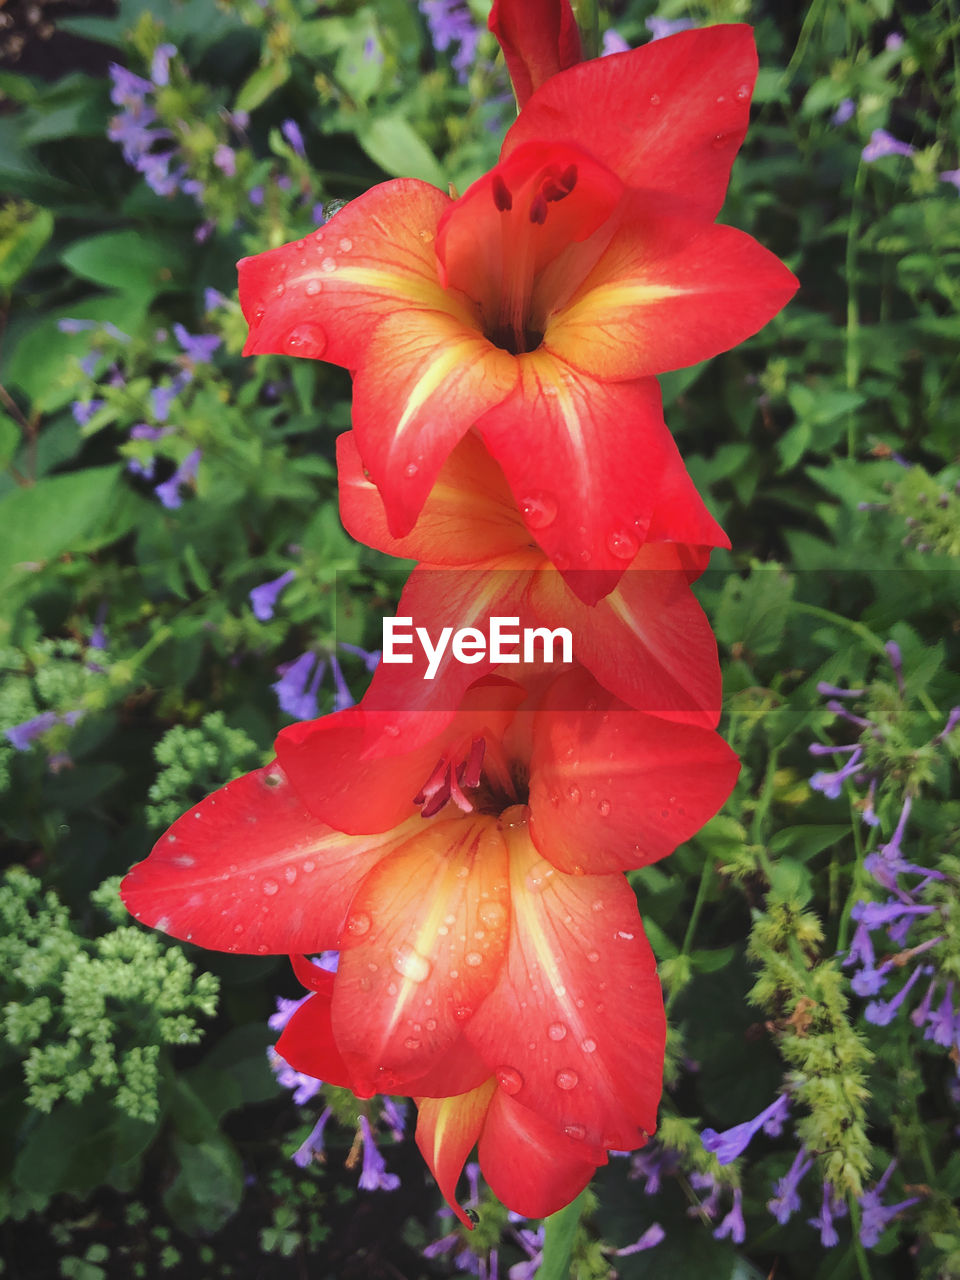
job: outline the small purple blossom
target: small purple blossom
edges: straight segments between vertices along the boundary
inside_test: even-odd
[[[820,1212],[818,1216],[808,1220],[809,1225],[816,1227],[820,1232],[821,1245],[825,1248],[833,1248],[839,1243],[839,1236],[834,1225],[834,1219],[846,1215],[846,1206],[842,1199],[836,1199],[830,1182],[824,1182]]]
[[[254,615],[260,622],[266,622],[273,618],[278,599],[284,589],[296,576],[296,570],[290,569],[278,577],[252,589],[249,593],[249,597]]]
[[[877,129],[872,132],[870,140],[861,153],[864,162],[871,163],[881,158],[893,155],[908,156],[914,154],[914,148],[910,144],[902,142],[885,130]]]
[[[901,1211],[920,1201],[919,1195],[890,1206],[883,1206],[882,1197],[889,1179],[897,1164],[896,1160],[892,1160],[884,1173],[873,1188],[863,1193],[859,1200],[862,1215],[859,1235],[861,1243],[867,1248],[874,1247],[889,1224]]]
[[[301,1168],[309,1167],[316,1155],[323,1156],[323,1137],[325,1128],[332,1115],[331,1109],[326,1107],[308,1136],[292,1157],[295,1163]]]
[[[339,642],[339,648],[361,659],[367,671],[373,673],[381,660],[381,650],[368,651],[356,645],[346,642]]]
[[[302,158],[306,158],[305,146],[302,134],[299,127],[293,119],[287,119],[281,123],[281,132],[284,138],[297,155]]]
[[[94,415],[104,407],[106,400],[94,398],[87,402],[73,401],[71,408],[73,417],[78,426],[83,427],[87,425]]]
[[[673,35],[692,28],[696,25],[693,20],[689,18],[669,19],[655,16],[645,19],[646,25],[651,34],[651,42]]]
[[[114,105],[137,108],[148,93],[152,92],[154,86],[151,82],[138,76],[116,63],[111,63],[108,70],[112,81],[110,97]]]
[[[335,689],[333,709],[337,711],[344,710],[354,705],[355,701],[347,684],[339,663],[335,657],[331,656],[329,660]]]
[[[265,188],[261,185],[256,185],[249,190],[248,197],[250,203],[256,207],[262,206],[265,198]]]
[[[28,750],[33,741],[61,722],[61,717],[54,712],[48,711],[39,714],[19,724],[3,730],[5,736],[17,751],[24,751]]]
[[[942,171],[939,175],[940,180],[954,185],[960,194],[960,168],[954,170]]]
[[[359,1187],[364,1190],[382,1190],[389,1191],[397,1189],[400,1184],[399,1175],[386,1172],[386,1161],[376,1146],[369,1123],[365,1115],[361,1114],[359,1118],[359,1124],[363,1146],[363,1156]]]
[[[479,32],[465,0],[419,0],[419,8],[426,19],[433,47],[439,52],[444,52],[453,46],[457,47],[451,58],[451,63],[461,83],[466,83],[470,66],[474,63]]]
[[[923,1039],[927,1039],[947,1049],[956,1043],[960,1048],[960,1016],[954,1004],[954,984],[952,980],[947,984],[942,1001],[937,1008],[928,1014],[927,1025]]]
[[[713,1232],[715,1239],[723,1239],[729,1237],[737,1244],[744,1243],[746,1232],[742,1209],[742,1189],[738,1187],[733,1190],[733,1203],[731,1209]]]
[[[731,1162],[741,1154],[761,1128],[771,1136],[778,1136],[789,1111],[789,1096],[782,1093],[766,1108],[751,1120],[742,1123],[720,1133],[710,1128],[703,1130],[700,1136],[704,1148],[716,1156],[718,1163],[723,1165]]]
[[[170,59],[177,54],[177,48],[173,44],[165,43],[158,46],[153,56],[151,64],[151,77],[153,84],[159,87],[166,86],[169,82],[169,69]]]
[[[319,659],[313,651],[307,651],[291,662],[275,668],[282,678],[271,685],[276,694],[280,709],[296,720],[314,719],[318,714],[317,693],[326,669],[326,662]]]
[[[891,640],[885,643],[884,647],[888,657],[896,679],[901,696],[904,694],[904,689],[902,655],[899,645],[895,641]]]
[[[613,28],[609,28],[603,34],[601,52],[601,56],[609,56],[613,54],[627,52],[630,50],[630,46],[626,40]]]
[[[88,320],[72,318],[63,318],[57,322],[57,327],[60,332],[67,334],[73,335],[88,331],[93,330],[99,327],[99,322],[92,320]]]
[[[839,697],[845,697],[858,698],[864,696],[865,689],[854,689],[846,688],[834,685],[827,682],[822,681],[817,683],[817,692],[823,696],[832,698]]]
[[[907,981],[898,993],[890,1001],[871,1001],[867,1006],[864,1012],[865,1019],[873,1025],[886,1026],[893,1020],[910,991],[921,975],[921,966],[916,966]]]
[[[659,1223],[654,1222],[643,1232],[635,1243],[614,1251],[614,1256],[623,1257],[628,1256],[654,1248],[666,1238],[666,1232]]]
[[[189,454],[180,464],[170,478],[156,487],[154,491],[164,507],[171,510],[179,508],[182,504],[182,498],[179,486],[192,483],[196,478],[202,454],[202,450],[196,449]]]
[[[886,37],[885,44],[886,51],[896,51],[903,47],[904,41],[903,35],[898,32],[892,32]]]
[[[830,119],[830,123],[835,126],[841,126],[850,120],[856,112],[856,105],[853,99],[849,98],[844,98],[839,104]]]
[[[773,1197],[767,1204],[767,1208],[780,1224],[784,1225],[796,1210],[801,1209],[801,1201],[798,1188],[801,1181],[813,1166],[814,1160],[808,1156],[805,1147],[801,1146],[787,1174],[776,1182]]]
[[[932,740],[935,745],[940,745],[954,730],[960,722],[960,706],[955,706],[950,711],[942,731]]]
[[[211,312],[229,304],[229,299],[220,291],[214,288],[208,287],[204,289],[204,307],[207,312]]]
[[[859,772],[862,755],[862,747],[856,746],[846,765],[837,771],[829,772],[818,770],[810,779],[810,787],[814,790],[822,792],[827,798],[836,799],[841,795],[844,782]]]
[[[173,327],[174,334],[183,351],[190,360],[197,364],[209,363],[215,351],[220,347],[222,340],[218,335],[191,335],[182,324],[176,322]]]

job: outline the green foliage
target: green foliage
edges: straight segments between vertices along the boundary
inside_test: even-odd
[[[228,726],[221,711],[205,716],[196,729],[178,725],[171,728],[157,744],[154,755],[160,770],[149,792],[148,819],[154,827],[168,826],[187,809],[232,777],[256,767],[261,763],[261,754],[255,742],[243,731]]]

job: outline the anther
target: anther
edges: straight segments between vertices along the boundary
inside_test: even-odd
[[[495,205],[500,212],[505,212],[512,209],[512,196],[504,180],[499,174],[494,174],[492,181],[492,192]]]
[[[547,201],[541,191],[538,193],[531,202],[529,216],[531,222],[538,225],[544,225],[547,215]]]

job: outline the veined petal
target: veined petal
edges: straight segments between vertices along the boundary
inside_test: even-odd
[[[555,572],[536,573],[529,594],[535,612],[543,625],[568,627],[572,631],[574,656],[603,686],[631,707],[673,720],[714,727],[719,720],[722,698],[719,662],[713,630],[689,587],[689,578],[697,573],[681,544],[646,543],[613,591],[592,608],[582,603]]]
[[[657,499],[647,532],[647,541],[651,543],[668,542],[685,545],[688,551],[698,549],[693,558],[699,566],[690,577],[691,582],[705,569],[709,559],[709,548],[715,547],[730,548],[730,540],[709,511],[690,477],[672,435],[665,447],[666,459],[660,478]]]
[[[128,873],[120,889],[123,900],[137,920],[182,939],[216,950],[261,954],[309,953],[336,946],[351,898],[365,875],[384,853],[385,836],[346,836],[320,823],[303,803],[277,761],[228,784],[183,815],[158,842],[151,855]]]
[[[580,670],[562,675],[550,690],[545,707],[537,714],[530,771],[531,836],[543,856],[564,872],[608,873],[648,864],[667,855],[709,821],[730,793],[740,770],[737,756],[714,730],[677,723],[629,709]]]
[[[518,104],[521,108],[534,91],[552,75],[579,62],[582,57],[580,34],[568,0],[494,0],[488,22],[503,51]]]
[[[368,874],[352,902],[343,938],[333,1000],[333,1024],[337,1045],[361,1090],[388,1092],[422,1075],[450,1049],[495,982],[506,950],[510,916],[506,848],[493,818],[464,817],[426,824],[418,836],[381,862]]]
[[[751,27],[740,24],[712,26],[685,31],[625,53],[587,61],[549,78],[531,98],[506,136],[502,157],[532,139],[563,140],[582,145],[633,187],[672,198],[692,212],[712,220],[723,203],[732,162],[747,130],[751,95],[757,71],[757,57]]]
[[[433,1099],[417,1099],[418,1115],[416,1142],[444,1197],[464,1226],[471,1230],[473,1225],[456,1200],[456,1187],[465,1162],[480,1135],[496,1085],[492,1077],[471,1091],[457,1096]]]
[[[423,311],[407,308],[384,318],[367,340],[360,367],[355,377],[352,418],[360,457],[382,495],[391,533],[399,538],[409,533],[448,455],[477,419],[508,395],[518,379],[515,358],[491,344],[476,327],[444,311]]]
[[[571,1202],[590,1181],[598,1164],[606,1163],[605,1152],[591,1152],[585,1145],[557,1132],[552,1125],[499,1088],[492,1097],[479,1141],[478,1158],[484,1176],[497,1198],[512,1211],[532,1219],[549,1216]]]
[[[251,329],[243,354],[277,353],[312,357],[357,369],[377,321],[400,310],[447,310],[466,319],[463,303],[440,287],[434,243],[439,220],[451,198],[425,183],[410,179],[398,179],[378,185],[342,208],[327,224],[308,237],[238,262],[241,307]]]
[[[542,350],[520,357],[521,382],[511,395],[479,420],[477,427],[487,446],[502,467],[529,532],[585,602],[592,605],[613,589],[644,541],[658,495],[658,481],[666,461],[669,436],[662,414],[659,386],[654,379],[617,383],[600,381]]]
[[[709,223],[699,218],[651,215],[642,211],[640,199],[633,197],[634,213],[625,218],[601,258],[565,306],[548,320],[543,344],[550,351],[599,378],[632,379],[684,367],[712,357],[754,334],[785,305],[799,285],[795,277],[776,257],[748,235],[734,228]]]
[[[500,469],[477,435],[470,431],[447,458],[413,529],[405,538],[395,538],[389,533],[382,497],[373,482],[365,475],[353,432],[338,437],[337,452],[341,519],[348,533],[364,543],[390,555],[415,559],[437,566],[474,565],[529,548],[528,536]]]
[[[628,1150],[643,1144],[656,1125],[665,1036],[665,1020],[655,961],[644,935],[634,895],[623,876],[565,875],[539,855],[518,807],[501,818],[510,858],[511,927],[507,958],[495,987],[464,1032],[494,1070],[500,1087],[562,1135],[593,1148]]]
[[[277,1052],[294,1070],[334,1086],[353,1089],[355,1083],[334,1041],[331,1018],[332,982],[329,990],[317,992],[296,1009],[285,1026],[276,1046]]]

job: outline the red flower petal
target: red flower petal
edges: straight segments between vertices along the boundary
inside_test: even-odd
[[[450,1049],[495,982],[506,950],[510,913],[505,846],[493,818],[464,818],[423,824],[422,833],[380,863],[367,876],[351,904],[333,996],[333,1026],[338,1047],[361,1091],[389,1092],[424,1074]]]
[[[158,842],[149,858],[133,867],[122,883],[121,897],[134,916],[146,924],[201,946],[224,951],[264,954],[311,953],[336,944],[349,903],[364,875],[382,856],[384,837],[347,837],[321,824],[305,806],[277,762],[232,781],[181,817]]]
[[[717,547],[730,548],[730,540],[706,507],[686,469],[672,435],[666,445],[666,462],[660,477],[657,499],[647,532],[647,542],[669,542],[687,545],[688,549]],[[709,558],[709,553],[697,557],[700,563],[690,580],[695,579],[706,567]]]
[[[478,1157],[484,1176],[497,1198],[511,1210],[531,1219],[546,1217],[570,1203],[590,1181],[598,1164],[607,1162],[605,1152],[596,1161],[584,1158],[588,1151],[585,1145],[558,1133],[538,1115],[498,1088],[491,1100],[479,1142]]]
[[[445,462],[412,531],[402,539],[390,535],[380,492],[365,474],[353,431],[338,437],[337,454],[341,520],[348,533],[364,543],[390,555],[415,559],[437,566],[475,566],[489,559],[498,559],[529,547],[528,536],[500,469],[478,437],[471,432],[456,447]]]
[[[479,1136],[496,1086],[492,1078],[468,1093],[440,1099],[417,1099],[418,1115],[416,1142],[425,1160],[433,1173],[441,1192],[464,1226],[472,1230],[473,1224],[457,1202],[456,1187],[464,1164]]]
[[[594,1147],[625,1150],[639,1146],[655,1127],[663,1060],[665,1022],[655,960],[643,933],[634,895],[623,876],[566,876],[538,854],[525,825],[509,825],[514,809],[502,819],[510,857],[511,926],[507,959],[496,985],[464,1032],[496,1073],[499,1086],[561,1134]]]
[[[459,313],[399,307],[368,336],[354,382],[353,421],[359,454],[382,495],[391,532],[399,538],[409,533],[450,451],[480,416],[503,399],[517,382],[515,358],[489,343],[455,299],[460,295],[447,294],[447,304]]]
[[[631,52],[584,62],[548,79],[528,102],[506,137],[502,157],[531,139],[561,140],[582,145],[629,184],[661,196],[672,196],[689,211],[713,219],[723,203],[731,165],[747,129],[750,98],[757,71],[757,58],[751,27],[737,24],[700,28],[655,41]]]
[[[548,321],[543,345],[554,354],[599,378],[632,379],[688,366],[718,354],[753,335],[784,306],[799,285],[795,277],[775,256],[742,231],[689,217],[651,216],[638,206],[624,221],[605,252],[569,302]]]
[[[579,62],[582,57],[580,34],[568,0],[494,0],[488,22],[503,51],[518,104],[522,107],[534,90],[552,75]]]
[[[546,571],[534,575],[530,596],[536,614],[543,625],[568,627],[572,633],[575,659],[611,692],[632,707],[667,718],[712,727],[718,722],[722,699],[720,671],[715,639],[710,625],[688,585],[688,577],[697,575],[681,545],[646,543],[613,592],[592,608],[582,603],[556,574]]]
[[[645,537],[658,494],[658,480],[665,464],[669,435],[662,416],[659,387],[654,379],[620,383],[604,382],[580,372],[543,350],[520,358],[522,381],[510,396],[480,419],[477,426],[488,448],[501,465],[529,531],[584,602],[591,605],[611,591],[634,558]]]
[[[602,689],[586,674],[577,670],[560,677],[549,692],[546,707],[537,716],[530,773],[531,835],[542,854],[562,871],[604,873],[645,865],[666,856],[711,818],[730,793],[739,772],[739,761],[727,744],[712,730],[668,721],[630,709]]]
[[[331,1017],[331,992],[314,994],[291,1015],[276,1045],[276,1051],[294,1070],[337,1087],[354,1088],[353,1079],[338,1049],[333,1036]]]
[[[410,178],[381,183],[347,205],[311,236],[238,262],[240,303],[251,330],[243,354],[279,353],[313,357],[354,369],[360,364],[375,323],[399,310],[457,310],[456,301],[440,286],[434,244],[438,221],[451,198],[427,184]]]

